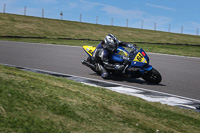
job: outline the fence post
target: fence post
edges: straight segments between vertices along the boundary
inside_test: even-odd
[[[63,20],[63,14],[62,10],[60,14],[61,16],[61,20]]]
[[[111,24],[113,27],[113,18],[111,18]]]
[[[42,9],[42,18],[44,18],[44,9]]]
[[[181,34],[183,34],[183,26],[181,26]]]
[[[96,24],[98,24],[98,16],[96,16]]]
[[[199,28],[197,28],[197,37],[199,34]]]
[[[143,29],[143,27],[144,21],[142,19],[141,24],[141,29]]]
[[[4,3],[3,13],[7,12],[6,11],[6,3]]]
[[[171,26],[169,23],[168,32],[170,32]]]
[[[82,14],[80,14],[80,22],[82,22]]]
[[[24,15],[26,15],[26,9],[27,7],[25,5],[24,10]]]
[[[154,23],[154,31],[156,31],[156,23]]]
[[[128,18],[126,22],[126,27],[128,27]]]

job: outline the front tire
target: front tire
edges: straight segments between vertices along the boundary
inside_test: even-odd
[[[150,83],[155,84],[159,84],[161,82],[162,78],[159,72],[154,68],[152,68],[152,70],[145,72],[143,76],[142,77],[144,80]]]

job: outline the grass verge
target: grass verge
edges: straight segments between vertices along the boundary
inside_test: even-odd
[[[76,22],[72,21],[62,20],[51,19],[35,17],[20,15],[8,14],[4,13],[0,13],[0,36],[23,36],[46,37],[63,37],[74,38],[95,39],[100,40],[104,38],[107,34],[111,34],[111,33],[118,37],[119,40],[121,40],[129,42],[138,42],[161,43],[167,43],[192,44],[196,44],[200,45],[200,36],[189,35],[183,34],[178,34],[166,32],[157,31],[141,29],[134,28],[120,27],[115,26],[101,25],[85,23]]]
[[[160,104],[161,103],[150,103],[138,98],[117,93],[106,89],[89,86],[69,80],[61,78],[24,71],[4,66],[0,66],[0,128],[0,132],[6,133],[7,132],[30,132],[28,133],[37,132],[116,132],[130,132],[145,133],[166,132],[164,133],[188,132],[199,133],[200,129],[200,114],[196,112]]]
[[[150,44],[137,44],[137,45],[142,47],[146,52],[160,53],[165,54],[178,55],[185,56],[196,57],[200,57],[200,46],[194,46],[176,45],[168,45]],[[11,41],[26,42],[39,43],[50,44],[65,45],[78,46],[89,45],[96,46],[100,43],[99,41],[95,41],[79,40],[73,40],[55,39],[39,39],[21,38],[0,38],[0,40]]]

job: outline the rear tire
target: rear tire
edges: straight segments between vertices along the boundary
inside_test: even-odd
[[[154,68],[151,68],[153,69],[149,71],[144,73],[144,75],[142,77],[144,80],[150,83],[155,84],[159,84],[161,82],[162,78],[159,72]]]

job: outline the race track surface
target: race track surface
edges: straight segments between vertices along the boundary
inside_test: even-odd
[[[83,51],[81,47],[77,47],[56,45],[41,44],[31,43],[13,42],[5,41],[0,41],[0,63],[20,66],[51,71],[67,74],[90,78],[95,79],[104,80],[96,74],[91,70],[85,66],[81,65],[81,59],[87,59],[87,54]],[[150,60],[150,64],[154,67],[161,73],[163,80],[159,85],[152,85],[147,83],[142,79],[138,79],[114,78],[107,80],[110,82],[115,82],[121,84],[153,90],[190,98],[200,100],[200,58],[195,58],[176,56],[166,55],[160,54],[148,53]]]

